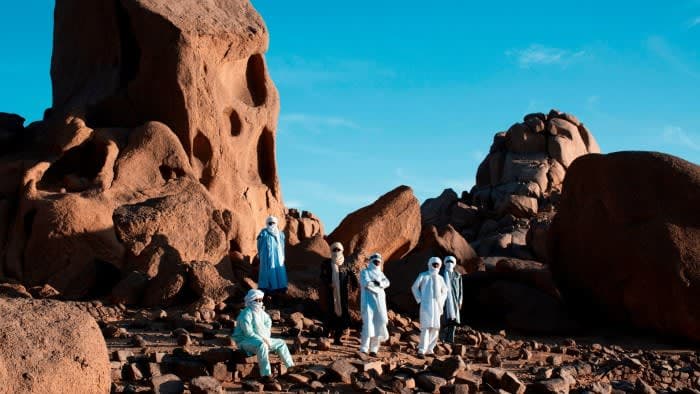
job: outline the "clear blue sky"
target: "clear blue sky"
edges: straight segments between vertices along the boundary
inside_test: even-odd
[[[282,105],[278,135],[278,163],[286,204],[310,210],[321,217],[329,233],[346,214],[368,203],[399,184],[411,185],[421,200],[437,195],[445,188],[467,189],[472,186],[477,165],[488,150],[493,134],[520,120],[525,113],[556,108],[575,114],[591,128],[604,152],[623,150],[658,150],[700,163],[700,0],[648,1],[529,2],[501,1],[490,4],[451,0],[438,3],[358,0],[353,2],[256,0],[252,2],[263,16],[271,34],[268,68],[281,94]],[[0,111],[20,113],[30,120],[38,119],[50,102],[50,63],[53,1],[34,0],[4,4],[0,19]]]

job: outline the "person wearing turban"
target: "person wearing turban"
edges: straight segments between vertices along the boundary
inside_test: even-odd
[[[420,306],[420,326],[421,330],[418,351],[418,358],[424,358],[425,356],[434,354],[434,349],[437,343],[440,327],[440,321],[447,295],[447,288],[444,280],[439,274],[440,268],[442,264],[441,259],[437,257],[431,257],[428,262],[428,271],[421,272],[412,286],[412,292],[416,301]]]
[[[281,359],[287,368],[295,366],[287,346],[283,339],[271,338],[271,318],[265,311],[263,305],[264,292],[256,289],[250,289],[244,298],[245,308],[241,310],[237,318],[237,323],[232,336],[239,349],[241,349],[249,355],[257,355],[260,374],[264,383],[271,383],[275,381],[271,376],[271,371],[269,359],[269,352],[276,353]]]
[[[285,264],[285,236],[278,228],[278,219],[274,216],[269,216],[266,221],[266,227],[261,230],[257,238],[257,242],[259,262],[259,269],[258,288],[269,294],[277,292],[283,292],[287,290],[287,274]]]
[[[366,354],[369,350],[369,356],[376,356],[381,342],[385,341],[389,337],[387,328],[388,318],[386,303],[385,289],[391,285],[389,281],[381,270],[382,258],[379,253],[374,253],[370,257],[368,266],[360,273],[361,297],[361,314],[363,323],[361,335],[361,342],[360,351]]]
[[[454,270],[458,260],[453,256],[447,256],[445,259],[442,274],[444,280],[447,287],[447,294],[443,316],[445,323],[442,328],[440,337],[442,341],[449,343],[454,343],[456,327],[460,324],[460,310],[462,306],[463,296],[461,274]]]
[[[331,258],[325,260],[321,263],[320,282],[321,295],[324,297],[325,323],[328,333],[333,336],[335,345],[342,345],[341,339],[344,332],[350,327],[351,321],[348,304],[350,287],[357,288],[356,280],[353,274],[344,263],[343,247],[341,243],[336,242],[331,245]]]

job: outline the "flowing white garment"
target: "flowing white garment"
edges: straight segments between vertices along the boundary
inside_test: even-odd
[[[390,283],[382,271],[377,267],[370,263],[368,267],[362,271],[360,276],[361,288],[361,312],[363,323],[362,334],[362,338],[378,337],[380,342],[389,338],[387,327],[388,319],[386,304],[385,288],[389,287]],[[378,281],[379,285],[375,285],[374,281]]]
[[[443,312],[444,305],[447,294],[447,288],[444,279],[439,275],[435,275],[428,271],[420,273],[412,287],[412,292],[416,300],[420,305],[420,321],[421,329],[430,328],[440,328],[440,318]]]

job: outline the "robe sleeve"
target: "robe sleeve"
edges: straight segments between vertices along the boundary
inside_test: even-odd
[[[461,274],[457,273],[457,286],[458,304],[460,308],[460,310],[463,302],[463,294],[462,281]]]
[[[389,287],[390,286],[390,282],[387,277],[383,274],[382,273],[382,277],[380,281],[380,287],[383,289],[385,289]]]
[[[370,280],[369,274],[366,269],[361,272],[361,286],[374,293],[378,293],[378,290],[371,279]]]
[[[421,300],[421,289],[420,289],[423,276],[419,274],[418,278],[415,281],[411,288],[412,293],[416,301],[416,302],[420,304]]]

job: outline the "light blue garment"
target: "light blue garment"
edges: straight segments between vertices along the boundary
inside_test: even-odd
[[[278,290],[286,290],[287,286],[287,276],[284,252],[285,238],[284,233],[278,231],[276,235],[266,228],[259,233],[257,240],[258,253],[260,265],[259,270],[258,288],[266,292]]]
[[[240,313],[237,319],[237,325],[233,332],[232,336],[238,347],[243,350],[249,355],[257,355],[259,366],[261,376],[269,376],[271,372],[269,358],[269,353],[272,352],[277,354],[288,368],[294,365],[293,361],[286,344],[282,339],[270,338],[271,326],[271,320],[269,316],[265,311],[261,309],[255,313],[250,307],[246,307]],[[269,350],[262,338],[267,338],[270,343]]]
[[[362,271],[360,275],[361,293],[361,314],[363,322],[361,337],[361,351],[367,352],[367,347],[375,347],[370,345],[371,339],[375,338],[376,348],[383,341],[389,338],[387,326],[388,319],[385,296],[385,288],[389,287],[390,283],[382,271],[371,262],[368,267]],[[375,284],[374,281],[378,281],[379,285]]]

